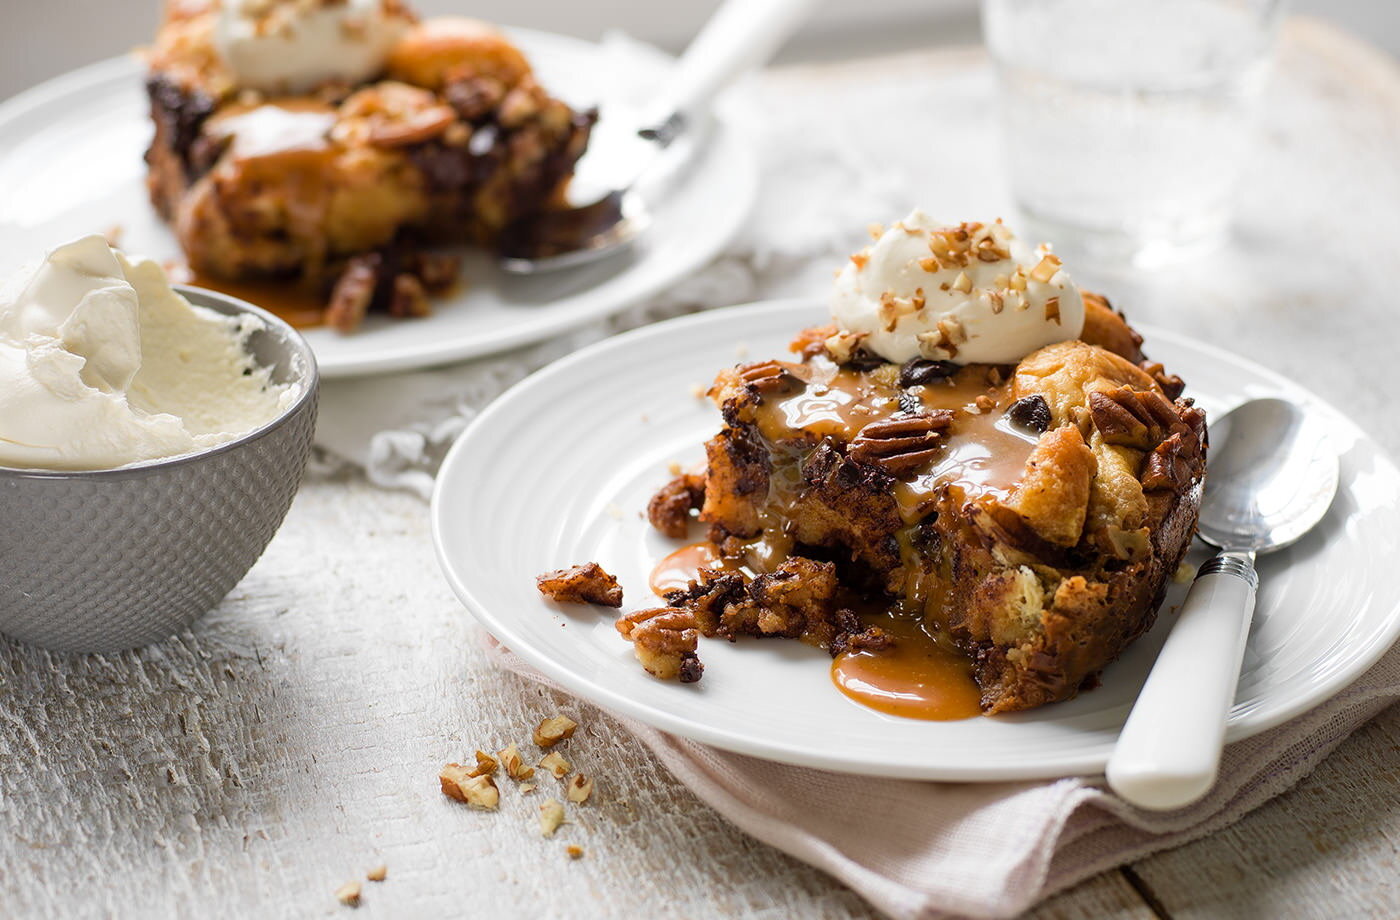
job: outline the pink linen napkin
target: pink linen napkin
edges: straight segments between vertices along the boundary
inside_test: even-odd
[[[1175,812],[1153,813],[1134,808],[1104,788],[1101,779],[1069,778],[1054,781],[984,784],[936,783],[852,776],[784,765],[725,751],[675,737],[627,718],[614,716],[699,797],[747,833],[837,877],[890,917],[926,920],[953,915],[986,918],[1014,917],[1047,897],[1106,870],[1198,838],[1225,827],[1299,781],[1356,728],[1400,698],[1400,651],[1397,647],[1350,687],[1319,707],[1279,727],[1226,747],[1219,783],[1203,801]],[[497,666],[560,689],[514,654],[487,637]]]

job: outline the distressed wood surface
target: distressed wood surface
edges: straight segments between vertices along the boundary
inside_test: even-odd
[[[744,836],[687,792],[604,714],[491,669],[434,563],[423,503],[349,477],[309,481],[267,554],[227,600],[189,632],[144,650],[111,656],[59,656],[0,641],[0,916],[325,916],[342,912],[335,889],[383,862],[388,880],[364,884],[363,916],[733,917],[873,917],[857,896],[810,868]],[[1238,250],[1186,277],[1097,280],[1137,317],[1193,330],[1286,371],[1362,421],[1392,453],[1400,447],[1400,417],[1391,404],[1393,355],[1400,324],[1393,283],[1400,265],[1400,80],[1391,61],[1323,27],[1293,24],[1264,123],[1267,165],[1244,181]],[[1391,710],[1351,738],[1299,787],[1220,834],[1097,878],[1045,902],[1032,914],[1039,920],[1110,917],[1363,917],[1400,915],[1396,865],[1400,834],[1400,711]],[[558,711],[583,724],[564,752],[598,779],[596,795],[552,841],[539,837],[534,809],[554,780],[527,798],[506,783],[500,814],[475,813],[439,795],[435,774],[440,763],[527,739],[533,722]],[[834,130],[855,130],[868,111],[849,109],[870,87],[981,64],[977,54],[956,52],[775,72],[760,87],[769,103],[831,104]],[[911,179],[910,198],[939,211],[952,194],[948,180],[919,181],[927,150],[894,148],[871,135],[862,154]],[[818,275],[803,270],[763,281],[759,294],[788,293]],[[567,860],[566,844],[584,846],[584,859]]]

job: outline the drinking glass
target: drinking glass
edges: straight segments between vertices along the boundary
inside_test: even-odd
[[[1252,116],[1268,70],[1282,0],[983,0],[983,31],[997,70],[1004,143],[1013,192],[1033,231],[1086,259],[1143,266],[1173,262],[1217,244],[1228,231],[1231,193],[1242,171],[1252,135]]]

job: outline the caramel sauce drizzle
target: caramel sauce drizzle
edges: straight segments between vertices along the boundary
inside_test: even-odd
[[[858,703],[886,714],[916,719],[940,721],[958,720],[979,716],[981,693],[973,678],[971,660],[949,642],[930,633],[921,618],[884,613],[866,615],[863,619],[882,628],[894,638],[893,646],[879,651],[858,651],[842,653],[831,664],[831,677],[840,692]]]

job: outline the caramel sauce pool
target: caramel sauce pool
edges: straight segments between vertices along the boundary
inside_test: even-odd
[[[725,565],[713,543],[701,542],[683,547],[669,554],[654,567],[649,578],[649,584],[653,592],[660,597],[667,591],[686,588],[699,577],[699,568],[721,568]]]
[[[180,266],[170,272],[172,281],[208,289],[246,301],[267,310],[294,327],[301,329],[316,327],[324,323],[326,298],[292,281],[233,281],[208,276]]]
[[[915,618],[890,615],[865,618],[886,630],[895,640],[891,647],[882,650],[846,652],[838,656],[831,665],[831,679],[843,694],[861,704],[883,713],[914,719],[944,721],[965,719],[981,715],[980,691],[972,677],[972,663],[966,656],[937,642]]]
[[[896,640],[888,649],[842,653],[833,661],[830,673],[834,684],[846,697],[880,712],[915,719],[945,721],[980,716],[980,691],[972,678],[972,663],[965,655],[934,640],[915,618],[884,613],[865,616],[865,621],[881,627]],[[698,542],[682,547],[663,558],[652,570],[648,583],[659,597],[666,591],[687,587],[698,578],[699,568],[731,568],[711,542]]]

